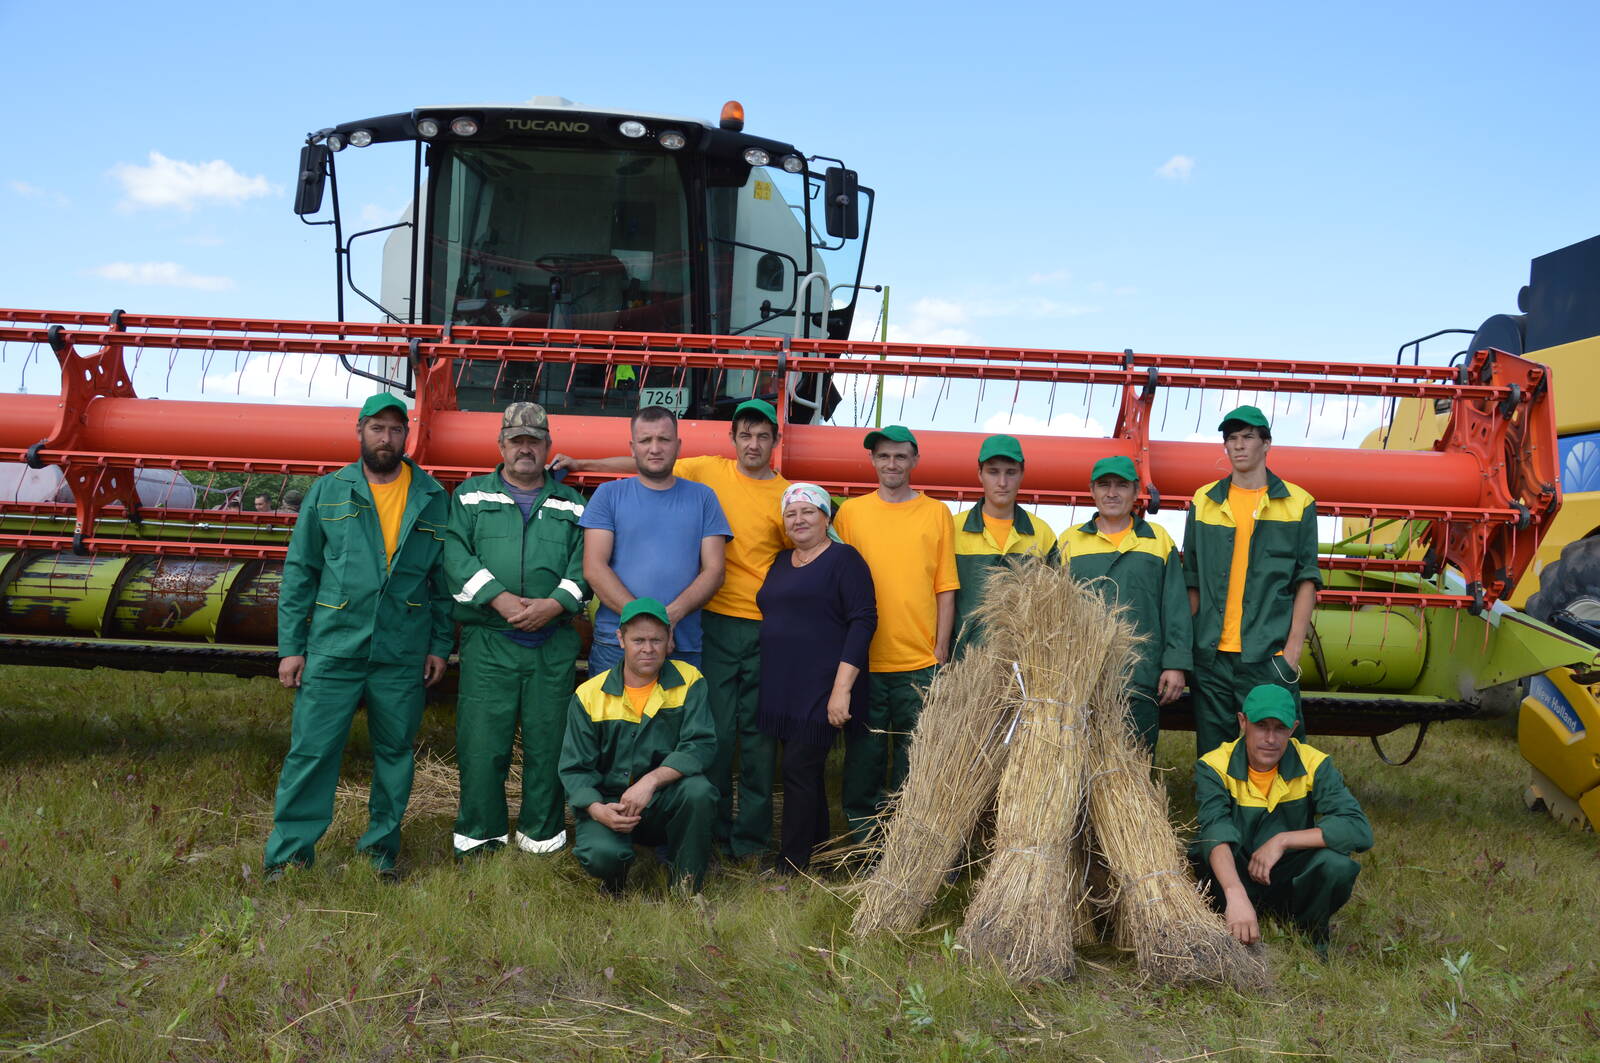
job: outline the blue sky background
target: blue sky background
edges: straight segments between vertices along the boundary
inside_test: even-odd
[[[309,129],[444,102],[517,102],[538,94],[713,119],[726,98],[743,100],[750,130],[846,160],[880,196],[865,280],[892,285],[891,339],[1389,362],[1403,340],[1513,310],[1530,258],[1600,232],[1592,62],[1600,9],[1592,4],[1188,4],[562,5],[278,4],[275,15],[228,4],[0,5],[0,35],[12,43],[0,80],[14,115],[0,188],[7,254],[0,257],[0,303],[23,307],[331,318],[334,310],[329,230],[305,228],[289,210],[298,150]],[[347,210],[377,225],[394,220],[409,195],[409,152],[390,147],[340,156]],[[237,198],[146,204],[130,200],[154,154],[187,165],[221,164]],[[1044,409],[1031,400],[1013,414],[1005,401],[968,405],[979,425],[1035,429]],[[6,351],[0,388],[15,388],[22,359]],[[1342,417],[1305,417],[1314,439]],[[929,423],[931,406],[916,400],[903,416]],[[1088,427],[1108,416],[1097,396]]]

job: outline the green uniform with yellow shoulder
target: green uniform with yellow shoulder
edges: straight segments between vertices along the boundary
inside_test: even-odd
[[[952,659],[959,657],[969,645],[982,640],[983,632],[973,615],[981,604],[986,583],[1001,568],[1022,558],[1035,557],[1053,565],[1058,562],[1055,533],[1045,521],[1015,504],[1009,521],[988,517],[981,502],[969,510],[953,514],[953,543],[960,586],[956,592]],[[1022,465],[1024,460],[1020,442],[1011,436],[995,435],[985,440],[979,451],[978,466],[993,458],[1005,458]]]
[[[1374,840],[1370,822],[1329,755],[1291,737],[1273,772],[1254,772],[1243,737],[1212,749],[1198,760],[1195,771],[1198,830],[1189,854],[1200,882],[1212,884],[1214,896],[1221,897],[1208,859],[1217,844],[1228,844],[1240,879],[1253,906],[1291,920],[1321,948],[1326,946],[1331,916],[1348,901],[1361,868],[1351,855],[1371,848]],[[1289,849],[1274,864],[1267,884],[1258,882],[1248,874],[1251,855],[1274,835],[1320,827],[1325,848]],[[1292,729],[1298,716],[1290,693],[1272,684],[1264,684],[1246,697],[1244,712],[1254,723],[1269,715]]]
[[[1075,578],[1101,588],[1111,602],[1128,606],[1128,617],[1145,640],[1137,650],[1138,659],[1131,678],[1129,711],[1134,732],[1147,751],[1153,753],[1159,733],[1160,717],[1157,690],[1160,673],[1168,669],[1186,671],[1193,667],[1191,619],[1179,552],[1167,529],[1135,517],[1123,532],[1113,535],[1100,530],[1097,517],[1062,533],[1057,548],[1061,559]],[[1119,456],[1096,463],[1090,480],[1113,474],[1136,484],[1138,477],[1131,459]]]
[[[701,671],[684,661],[665,660],[653,684],[637,706],[626,686],[623,666],[600,673],[581,684],[571,698],[560,760],[560,778],[575,815],[574,855],[587,872],[613,888],[620,888],[634,859],[634,844],[664,845],[672,879],[688,878],[698,892],[710,858],[718,791],[704,775],[716,758],[718,740]],[[593,803],[614,803],[644,775],[660,767],[675,769],[682,777],[656,790],[632,833],[620,833],[593,819],[587,810]],[[665,610],[651,599],[638,599],[622,612],[623,625],[639,613],[629,613],[642,602],[653,608],[649,613],[667,624]]]
[[[1316,504],[1309,492],[1266,471],[1264,488],[1246,490],[1234,486],[1231,475],[1203,486],[1194,496],[1186,516],[1183,563],[1186,587],[1198,592],[1198,609],[1193,616],[1195,666],[1191,684],[1198,754],[1204,754],[1236,734],[1236,714],[1250,690],[1263,683],[1289,689],[1300,712],[1299,663],[1282,655],[1291,627],[1296,590],[1303,581],[1320,588]],[[1218,429],[1231,425],[1254,426],[1270,432],[1265,416],[1253,406],[1242,406],[1229,413]],[[1296,737],[1305,737],[1303,713]]]

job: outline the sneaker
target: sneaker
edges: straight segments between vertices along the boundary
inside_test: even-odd
[[[535,840],[519,830],[514,832],[514,840],[518,849],[524,852],[536,854],[546,854],[558,852],[567,844],[567,835],[564,829],[554,836],[543,840]]]

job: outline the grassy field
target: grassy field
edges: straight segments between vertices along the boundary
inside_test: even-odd
[[[1210,986],[1166,990],[1142,984],[1125,955],[1095,949],[1075,981],[1019,989],[965,960],[953,943],[964,886],[940,903],[926,931],[906,940],[852,940],[848,904],[833,882],[788,882],[748,870],[723,869],[696,901],[669,900],[648,855],[626,900],[604,900],[570,858],[505,853],[458,868],[449,858],[450,815],[420,814],[407,829],[407,881],[384,886],[351,853],[365,810],[345,800],[313,871],[267,886],[258,872],[276,774],[288,737],[289,695],[267,680],[9,668],[0,704],[0,1060],[670,1060],[1335,1059],[1600,1059],[1600,841],[1522,811],[1523,768],[1505,728],[1464,723],[1437,728],[1416,763],[1400,770],[1381,765],[1362,741],[1325,739],[1374,822],[1378,843],[1337,926],[1329,964],[1274,927],[1268,934],[1275,984],[1252,997]],[[1165,738],[1160,752],[1178,815],[1190,815],[1187,733]],[[450,714],[430,709],[422,742],[442,754],[451,746]],[[346,777],[361,782],[367,741],[358,725]]]

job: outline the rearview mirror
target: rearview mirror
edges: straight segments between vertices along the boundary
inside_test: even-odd
[[[859,236],[859,208],[858,181],[856,171],[838,167],[829,167],[825,172],[825,228],[830,236],[856,240]]]
[[[294,212],[298,215],[314,215],[320,210],[324,191],[329,150],[324,144],[309,144],[301,149]]]

